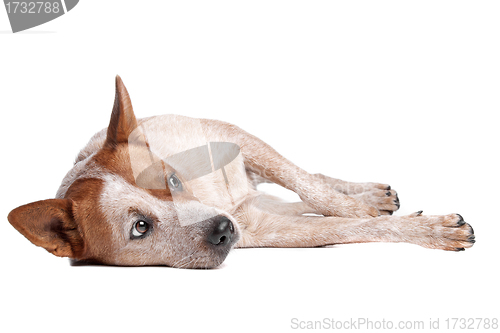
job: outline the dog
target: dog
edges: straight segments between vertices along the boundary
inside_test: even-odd
[[[236,126],[218,120],[196,119],[173,115],[136,119],[129,94],[121,79],[117,75],[115,99],[108,128],[96,133],[78,155],[73,167],[64,178],[55,198],[31,203],[12,210],[8,216],[10,223],[32,243],[59,257],[68,257],[76,261],[125,266],[160,265],[182,268],[212,268],[220,266],[232,248],[265,247],[315,247],[336,244],[371,242],[407,242],[434,249],[462,251],[475,243],[474,229],[458,214],[425,216],[421,211],[405,216],[391,215],[400,208],[398,195],[389,185],[377,183],[352,183],[318,174],[310,174],[290,162],[267,144]],[[297,193],[302,201],[291,204],[258,191],[257,185],[265,182],[278,184]]]

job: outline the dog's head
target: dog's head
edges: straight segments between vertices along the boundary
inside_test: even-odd
[[[115,101],[110,122],[102,146],[77,164],[68,174],[63,193],[59,198],[34,202],[14,209],[8,216],[10,223],[30,241],[57,256],[115,265],[162,265],[191,268],[204,267],[215,267],[221,264],[239,237],[237,226],[228,213],[203,204],[193,195],[190,186],[181,172],[164,160],[154,158],[147,141],[141,139],[138,122],[134,114],[129,95],[121,80],[117,76]],[[134,166],[144,164],[141,173],[134,172]]]

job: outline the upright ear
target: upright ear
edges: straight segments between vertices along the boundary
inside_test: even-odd
[[[105,147],[114,149],[118,143],[127,143],[129,136],[132,132],[138,126],[136,118],[134,114],[130,97],[127,90],[120,77],[116,75],[116,88],[115,99],[112,113],[110,123],[108,127],[107,136],[104,146]]]
[[[73,218],[72,209],[72,201],[68,199],[50,199],[48,200],[34,202],[17,208],[10,212],[8,219],[11,224],[22,234],[35,245],[43,247],[48,251],[57,256],[75,258],[80,256],[83,251],[83,239]]]

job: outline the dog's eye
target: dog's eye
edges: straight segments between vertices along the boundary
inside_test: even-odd
[[[173,190],[174,189],[177,190],[181,190],[182,188],[181,182],[176,175],[171,175],[169,179],[169,184]]]
[[[140,238],[146,235],[150,229],[150,225],[146,222],[141,220],[136,222],[135,222],[131,231],[131,234],[132,238]]]

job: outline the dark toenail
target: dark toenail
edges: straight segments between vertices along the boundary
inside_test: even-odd
[[[385,189],[387,190],[391,190],[391,186],[389,186]]]
[[[463,251],[466,249],[464,248],[456,248],[456,251]]]
[[[474,234],[474,230],[470,224],[469,223],[470,231],[473,235]]]
[[[386,192],[386,196],[391,196],[391,192]]]
[[[392,211],[388,211],[389,213],[389,215],[393,215],[394,212]]]
[[[418,216],[422,214],[423,212],[423,210],[421,210],[416,213],[417,215]]]
[[[467,224],[466,223],[463,218],[460,214],[455,214],[458,216],[459,220],[457,221],[457,225],[460,226],[465,225],[463,224]]]

